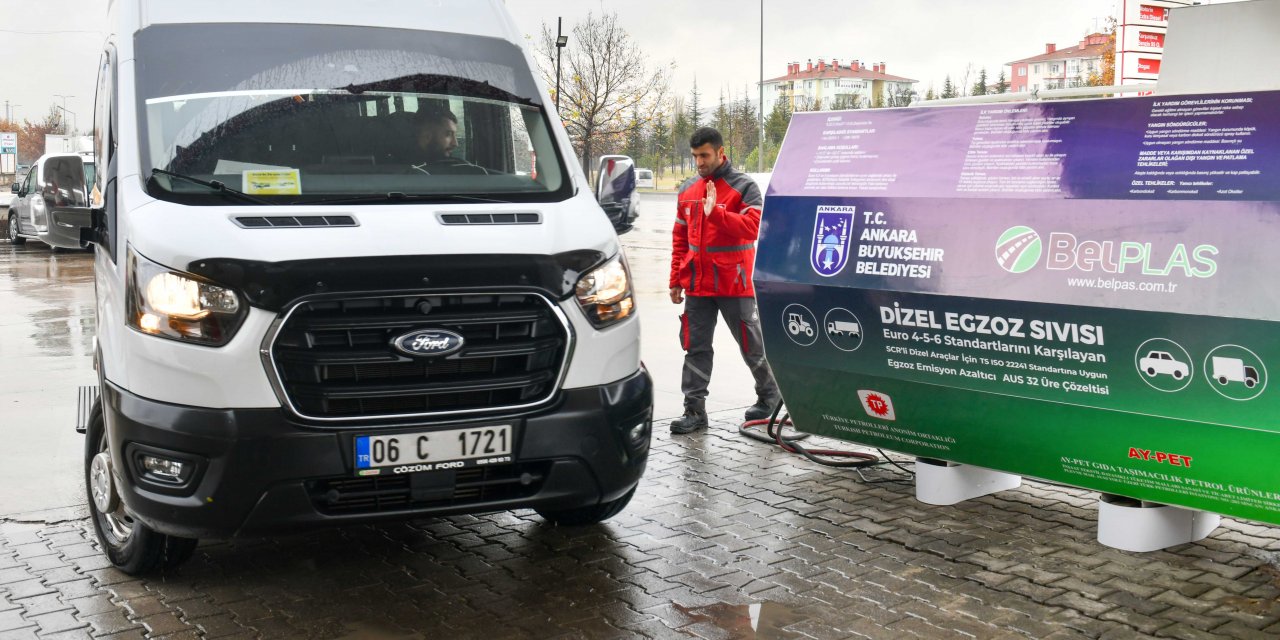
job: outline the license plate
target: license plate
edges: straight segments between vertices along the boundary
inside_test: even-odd
[[[390,435],[356,436],[355,441],[357,475],[365,476],[386,473],[397,474],[452,469],[489,464],[507,463],[512,461],[512,425],[497,425],[439,431]]]

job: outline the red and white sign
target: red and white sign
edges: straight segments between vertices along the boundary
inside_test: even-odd
[[[1134,81],[1140,82],[1157,81],[1162,62],[1162,56],[1158,54],[1125,52],[1117,55],[1117,80],[1122,84],[1130,84]]]
[[[892,399],[886,394],[880,392],[868,390],[859,390],[857,393],[865,412],[871,417],[889,421],[896,421],[896,414],[894,408]]]
[[[1118,52],[1163,53],[1166,39],[1166,30],[1158,27],[1135,26],[1119,27],[1116,44]]]
[[[1169,9],[1165,7],[1154,6],[1142,3],[1139,7],[1139,19],[1160,22],[1168,22],[1168,17]]]
[[[1191,5],[1191,1],[1173,0],[1123,0],[1123,10],[1120,24],[1153,27],[1167,28],[1170,10]]]

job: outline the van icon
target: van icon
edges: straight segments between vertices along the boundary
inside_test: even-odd
[[[1224,386],[1231,382],[1243,383],[1246,387],[1251,389],[1259,383],[1259,374],[1255,367],[1245,365],[1240,358],[1212,357],[1213,371],[1212,376],[1220,385]]]

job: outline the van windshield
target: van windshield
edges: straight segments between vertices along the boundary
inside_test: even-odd
[[[208,182],[215,181],[273,204],[395,195],[389,201],[406,202],[467,196],[518,202],[555,201],[569,197],[571,189],[538,90],[520,48],[503,40],[458,34],[368,27],[286,24],[153,25],[136,34],[137,83],[143,175],[152,196],[190,204],[225,204],[224,192],[153,171],[158,169]]]

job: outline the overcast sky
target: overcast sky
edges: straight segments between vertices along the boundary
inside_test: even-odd
[[[918,80],[921,94],[932,85],[939,91],[946,73],[959,83],[967,65],[987,69],[993,82],[1005,62],[1043,53],[1046,42],[1065,46],[1102,27],[1116,5],[1114,0],[764,0],[764,77],[784,75],[786,62],[821,58],[886,63],[888,73]],[[637,43],[654,63],[676,62],[672,89],[686,96],[695,78],[707,104],[713,104],[722,89],[730,96],[754,93],[760,65],[760,3],[747,0],[506,0],[523,33],[536,37],[545,21],[554,30],[557,16],[564,17],[566,31],[589,13],[616,12]],[[55,103],[64,103],[56,94],[71,95],[65,102],[82,130],[90,127],[97,57],[103,37],[101,20],[107,0],[0,0],[0,36],[11,61],[0,101],[8,100],[16,118],[39,119]],[[358,4],[361,11],[375,10],[377,1]],[[274,2],[306,0],[262,0]]]

